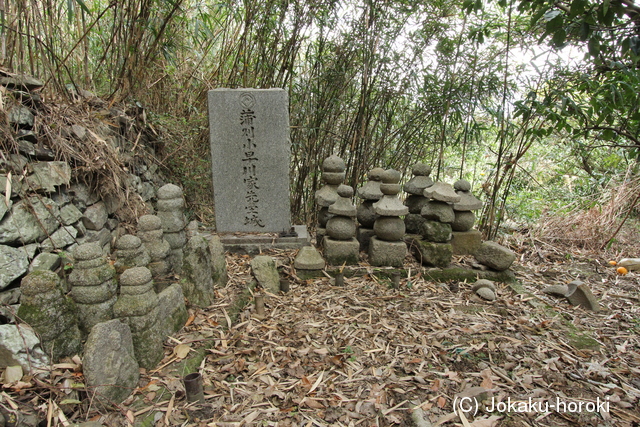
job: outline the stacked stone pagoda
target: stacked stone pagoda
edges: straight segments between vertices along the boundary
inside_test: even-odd
[[[455,219],[453,204],[460,201],[460,196],[456,193],[451,185],[446,183],[438,182],[429,187],[424,190],[423,195],[430,200],[421,208],[421,214],[424,219],[420,229],[420,233],[423,239],[419,244],[420,260],[423,264],[438,267],[445,267],[450,264],[452,256],[452,246],[450,242],[452,237],[452,224]]]
[[[322,174],[321,178],[325,185],[315,192],[316,203],[320,209],[318,212],[318,221],[316,233],[317,244],[321,244],[323,239],[326,234],[326,228],[328,220],[333,216],[329,212],[329,206],[336,202],[338,198],[337,190],[339,185],[343,183],[346,175],[345,173],[346,167],[345,163],[339,156],[333,155],[328,157],[323,161],[322,168]]]
[[[454,220],[452,224],[452,241],[451,239],[453,253],[459,255],[473,255],[482,243],[481,233],[477,230],[473,229],[476,219],[474,211],[478,210],[482,208],[482,202],[471,193],[471,186],[469,182],[461,179],[454,183],[454,188],[460,197],[459,201],[453,204],[454,216]]]
[[[401,187],[399,183],[401,175],[397,170],[389,169],[382,174],[380,187],[383,197],[377,202],[372,205],[377,216],[374,223],[375,236],[371,237],[369,248],[369,261],[372,266],[385,266],[402,267],[407,251],[406,245],[404,241],[405,225],[401,216],[405,215],[410,211],[402,203],[398,197]]]
[[[357,232],[357,238],[360,244],[360,250],[368,250],[370,240],[375,234],[373,229],[375,221],[377,217],[373,204],[382,198],[383,194],[380,190],[381,179],[384,169],[380,168],[373,168],[368,175],[368,180],[363,186],[358,189],[357,194],[359,198],[363,200],[357,209],[357,218],[360,225]]]
[[[187,240],[185,229],[186,225],[186,219],[184,215],[184,201],[182,191],[178,186],[171,184],[166,184],[158,190],[157,195],[157,215],[161,220],[164,238],[169,244],[171,248],[170,252],[167,258],[171,267],[175,273],[181,273],[182,268],[183,250]]]
[[[148,267],[152,275],[156,292],[160,292],[158,279],[164,278],[170,271],[170,266],[167,259],[171,249],[170,244],[163,238],[162,222],[159,217],[152,215],[144,215],[138,219],[138,227],[137,236],[146,248],[149,254],[150,260]]]
[[[326,224],[326,235],[324,239],[324,244],[325,258],[329,264],[338,265],[345,264],[350,265],[357,264],[359,260],[359,251],[360,245],[356,237],[356,219],[357,210],[352,201],[353,193],[353,188],[344,184],[338,186],[337,191],[338,199],[328,207],[328,214],[331,215]]]
[[[74,251],[74,258],[76,262],[68,280],[71,285],[71,296],[75,303],[78,311],[79,327],[84,334],[88,334],[96,324],[113,319],[113,306],[117,299],[116,295],[117,285],[115,278],[115,269],[107,261],[102,252],[102,248],[98,242],[93,242],[77,246]]]
[[[419,234],[422,226],[425,220],[421,215],[422,208],[428,203],[429,199],[424,196],[424,190],[434,184],[433,180],[429,176],[431,172],[431,167],[423,163],[416,163],[412,169],[413,176],[404,186],[404,190],[408,195],[405,200],[405,205],[409,208],[409,212],[405,217],[406,232],[409,234]]]
[[[146,267],[150,261],[149,253],[139,237],[129,234],[125,234],[116,241],[116,249],[115,253],[116,259],[114,266],[118,275],[122,274],[127,269],[134,267]]]

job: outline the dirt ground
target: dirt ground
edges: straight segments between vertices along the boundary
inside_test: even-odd
[[[38,414],[44,425],[67,425],[89,420],[111,426],[137,425],[174,426],[375,426],[401,425],[434,426],[640,426],[640,271],[619,276],[605,259],[580,255],[565,256],[542,246],[520,253],[514,266],[518,284],[498,284],[496,302],[483,301],[471,291],[471,283],[451,281],[441,283],[423,280],[419,264],[409,258],[398,287],[363,263],[358,270],[363,274],[345,278],[344,286],[336,286],[330,275],[302,281],[290,267],[296,251],[276,251],[265,253],[276,258],[282,274],[289,278],[290,291],[277,295],[247,290],[252,278],[248,256],[227,255],[229,283],[217,291],[217,303],[207,308],[192,310],[186,328],[166,342],[166,357],[156,371],[144,372],[139,386],[125,403],[105,408],[91,403],[82,388],[82,372],[77,360],[56,366],[47,378],[5,385],[0,401],[5,413],[29,410]],[[588,311],[541,292],[547,285],[567,283],[577,279],[585,282],[600,301],[601,311]],[[181,379],[192,370],[203,375],[205,403],[187,403]],[[265,317],[257,316],[252,294],[265,296]],[[454,259],[463,265],[469,261],[462,257]]]

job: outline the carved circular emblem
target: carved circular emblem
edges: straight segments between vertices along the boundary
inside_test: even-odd
[[[248,109],[253,107],[255,104],[255,99],[253,95],[249,93],[245,92],[240,95],[240,103],[243,107]]]

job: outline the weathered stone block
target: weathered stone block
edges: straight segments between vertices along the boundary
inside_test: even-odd
[[[488,241],[481,244],[474,254],[474,257],[482,264],[499,271],[503,271],[509,268],[515,260],[516,256],[514,252],[507,248],[495,242]]]
[[[420,233],[424,239],[424,240],[437,243],[447,243],[451,240],[452,236],[452,229],[451,224],[439,222],[440,221],[425,220],[421,226]]]
[[[346,265],[356,265],[359,261],[359,251],[360,245],[357,239],[353,238],[346,240],[336,240],[330,237],[325,237],[323,241],[325,257],[328,264],[335,265],[341,265],[346,263]]]
[[[404,241],[395,242],[393,241],[385,241],[373,236],[370,241],[369,250],[369,264],[376,266],[383,266],[402,267],[407,253],[407,248]]]
[[[482,243],[482,233],[476,230],[463,231],[465,232],[455,231],[452,232],[452,238],[450,242],[452,246],[453,254],[456,255],[473,255]]]
[[[279,274],[276,267],[275,260],[269,256],[257,256],[251,260],[251,266],[254,276],[261,287],[271,293],[278,294],[280,290],[279,279],[280,281]]]
[[[448,266],[451,262],[452,256],[452,248],[450,243],[439,243],[429,242],[422,240],[414,239],[411,247],[414,252],[414,255],[418,261],[425,265],[430,266],[443,268]]]

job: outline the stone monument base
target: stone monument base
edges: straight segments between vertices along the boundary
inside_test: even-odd
[[[327,262],[332,265],[340,265],[344,264],[349,265],[354,265],[359,263],[359,253],[360,245],[357,239],[355,238],[343,241],[334,239],[327,236],[323,238],[324,251]]]
[[[404,241],[393,242],[381,240],[374,236],[371,238],[369,248],[369,263],[374,266],[385,266],[402,267],[404,263],[404,259],[407,253],[407,247]]]
[[[374,230],[369,228],[359,227],[357,233],[357,238],[360,244],[360,250],[364,251],[368,251],[369,246],[371,238],[375,236]]]
[[[416,259],[424,265],[435,267],[445,268],[448,267],[452,259],[452,245],[449,243],[437,243],[425,241],[420,238],[416,238],[407,236],[407,242],[409,244]]]
[[[304,246],[309,246],[311,242],[306,226],[302,225],[294,225],[294,230],[298,236],[283,236],[273,233],[268,234],[252,233],[239,234],[237,233],[218,233],[225,251],[236,253],[257,254],[264,250],[273,249],[298,249]]]
[[[473,255],[480,246],[482,242],[482,233],[476,230],[470,230],[468,231],[452,231],[452,241],[451,239],[452,250],[454,255]]]

